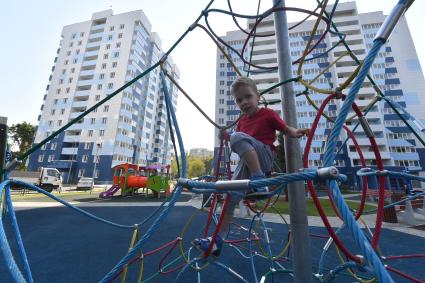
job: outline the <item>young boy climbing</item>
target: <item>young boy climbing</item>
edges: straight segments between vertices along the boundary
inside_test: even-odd
[[[279,116],[275,111],[267,108],[259,108],[260,95],[255,83],[252,79],[245,77],[240,77],[233,82],[231,88],[231,92],[236,102],[242,113],[242,115],[236,127],[236,131],[230,136],[230,141],[231,149],[240,156],[240,161],[232,177],[233,180],[246,179],[256,180],[264,178],[271,173],[275,152],[275,147],[273,144],[276,139],[276,131],[280,131],[287,136],[294,138],[299,138],[309,133],[309,129],[299,129],[288,126]],[[227,197],[230,197],[227,210],[212,250],[213,256],[219,256],[229,225],[232,219],[234,210],[236,205],[241,199],[240,195],[232,193]],[[260,198],[268,195],[268,187],[261,187],[246,193],[246,197],[253,198]],[[203,251],[207,251],[211,240],[211,236],[205,239],[195,239],[192,243],[199,249]],[[221,132],[220,135],[227,135],[227,132]]]

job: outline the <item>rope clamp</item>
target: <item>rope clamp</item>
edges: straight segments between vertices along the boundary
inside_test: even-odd
[[[197,26],[197,24],[199,23],[195,22],[194,23],[190,25],[188,29],[189,31],[193,31]]]
[[[189,188],[189,183],[188,185],[189,180],[185,178],[179,178],[177,181],[177,185],[179,185],[186,188]]]
[[[230,181],[217,181],[215,185],[216,189],[218,190],[233,191],[237,191],[248,190],[249,188],[249,186],[250,180],[232,180]]]
[[[335,98],[337,99],[341,99],[344,98],[342,91],[342,88],[340,87],[336,87],[335,90],[335,96],[336,94]]]
[[[387,170],[379,170],[381,171],[377,171],[376,174],[378,176],[385,176],[389,174],[389,171]]]
[[[317,169],[317,174],[319,179],[323,180],[330,179],[337,179],[339,175],[339,170],[334,166],[329,166],[331,167],[326,167]]]
[[[415,0],[408,0],[406,1],[399,1],[394,7],[386,18],[384,22],[378,31],[374,39],[374,41],[382,40],[383,42],[387,41],[391,33],[395,27],[401,17],[407,10],[413,2]]]
[[[168,56],[166,53],[164,54],[163,55],[159,61],[160,65],[162,66],[164,64],[168,57]]]

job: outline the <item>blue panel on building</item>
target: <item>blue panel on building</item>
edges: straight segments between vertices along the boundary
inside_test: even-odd
[[[409,133],[411,132],[409,128],[405,127],[387,127],[387,129],[394,133]]]
[[[390,63],[394,62],[394,57],[385,57],[385,63]]]
[[[396,84],[400,84],[400,80],[397,78],[393,79],[386,79],[385,81],[385,85]]]
[[[385,93],[385,96],[399,96],[403,95],[403,91],[400,89],[396,89],[398,90],[387,90],[383,93]]]
[[[240,110],[227,110],[226,113],[228,115],[239,115],[240,114]]]
[[[329,112],[330,111],[335,110],[337,110],[337,109],[336,105],[332,104],[331,103],[328,107]]]
[[[332,76],[330,72],[326,72],[325,74],[324,72],[324,77],[327,78],[331,78]]]
[[[416,150],[419,156],[419,163],[422,168],[425,168],[425,148],[417,148]]]
[[[406,103],[402,101],[398,102],[397,103],[403,107],[406,107]],[[391,108],[390,104],[387,102],[384,103],[384,108]]]
[[[384,114],[384,119],[385,121],[390,120],[398,120],[401,118],[396,114]],[[404,114],[403,116],[403,114],[401,115],[405,118],[409,118]]]
[[[233,100],[227,100],[226,103],[226,105],[236,105],[235,101]]]
[[[386,46],[385,48],[385,52],[391,52],[392,50],[390,46]]]
[[[330,65],[329,64],[328,62],[319,62],[318,65],[320,68],[324,68]]]
[[[389,68],[385,68],[385,72],[386,74],[393,73],[397,73],[397,68],[393,67]]]
[[[327,47],[326,43],[322,43],[318,44],[316,48],[326,48]]]
[[[232,82],[231,81],[227,81],[226,85],[227,83],[227,87],[228,86],[232,85]]]
[[[227,72],[227,76],[236,76],[236,72]]]

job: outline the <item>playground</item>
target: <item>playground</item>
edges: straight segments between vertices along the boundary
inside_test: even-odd
[[[214,10],[212,0],[192,24],[158,62],[103,99],[15,160],[6,159],[0,187],[1,196],[0,247],[2,255],[0,273],[2,282],[134,282],[306,282],[425,282],[425,249],[423,232],[414,228],[425,210],[422,191],[414,190],[408,182],[425,182],[425,178],[408,172],[395,171],[385,168],[373,133],[365,117],[374,104],[383,99],[390,105],[421,143],[425,145],[424,136],[417,121],[396,102],[385,96],[368,72],[379,51],[384,45],[401,15],[408,11],[412,1],[399,1],[379,31],[368,53],[361,62],[357,59],[332,21],[338,0],[330,11],[326,11],[327,0],[320,2],[314,11],[285,7],[278,1],[264,13],[253,16],[234,14],[229,3],[229,11]],[[289,11],[303,12],[318,19],[307,40],[304,54],[292,64],[298,64],[297,78],[280,77],[280,82],[261,94],[296,81],[307,89],[296,96],[304,95],[317,110],[307,141],[300,166],[285,173],[277,172],[264,179],[231,181],[230,159],[224,152],[229,152],[228,140],[221,138],[214,175],[188,179],[186,173],[187,163],[183,139],[168,90],[173,83],[187,97],[185,91],[167,72],[165,65],[167,57],[185,36],[193,30],[200,27],[210,35],[237,74],[242,75],[227,52],[238,53],[242,61],[258,72],[276,71],[284,66],[257,66],[243,56],[220,40],[208,24],[208,13],[224,13],[234,18],[255,19],[256,23],[248,33],[243,49],[256,35],[256,26],[266,17]],[[168,167],[151,168],[125,163],[114,167],[113,186],[99,194],[98,201],[75,205],[34,185],[8,178],[8,173],[28,156],[89,113],[156,68],[161,68],[160,77],[167,110],[171,138],[177,158],[177,179],[174,186],[170,186]],[[323,55],[312,53],[328,32],[341,38],[337,45],[342,44],[359,67],[339,86],[325,89],[314,86],[314,82],[336,62],[325,67],[317,77],[312,79],[303,78],[303,63]],[[271,188],[264,200],[246,200],[240,203],[239,208],[251,211],[251,217],[238,218],[231,222],[221,257],[214,257],[211,252],[226,211],[231,191],[246,191],[265,186]],[[333,165],[342,142],[352,141],[361,161],[355,175],[359,194],[354,207],[349,207],[341,189],[350,178]],[[65,207],[22,207],[12,201],[10,188],[14,184],[42,194]],[[332,123],[322,156],[323,166],[310,168],[308,159],[319,121],[323,117]],[[132,205],[110,201],[118,191],[124,198],[149,191],[159,198],[163,192],[165,199],[156,203]],[[374,156],[374,165],[368,167],[353,132],[360,127],[369,140]],[[356,96],[366,78],[374,87],[377,96],[369,106],[360,108],[356,103]],[[401,211],[405,222],[410,213],[416,223],[400,233],[383,222]],[[326,214],[317,189],[318,184],[326,188],[326,197],[335,213],[335,218]],[[207,251],[201,252],[191,245],[193,238],[213,236]],[[319,216],[315,218],[300,213],[299,208],[305,207],[306,191]],[[329,101],[341,98],[341,106],[336,117],[329,117],[325,111]],[[390,188],[391,179],[403,180],[404,193],[396,200],[394,189]],[[279,211],[279,202],[289,190],[289,216]],[[312,91],[327,96],[319,106],[309,96]],[[354,129],[346,126],[354,120],[348,117],[350,109],[357,120]],[[319,22],[324,22],[327,29],[320,35],[316,34]],[[220,126],[206,117],[218,130],[227,130],[235,125]],[[180,201],[189,191],[196,200]],[[375,203],[373,209],[366,206],[367,198]],[[346,141],[339,140],[341,132],[346,132]],[[203,195],[207,198],[202,201],[195,197]],[[203,18],[208,28],[199,23]],[[265,213],[272,209],[274,214]],[[205,115],[194,102],[196,108]]]

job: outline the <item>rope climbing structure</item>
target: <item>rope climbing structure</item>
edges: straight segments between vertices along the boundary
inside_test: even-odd
[[[425,178],[406,173],[394,172],[385,169],[373,132],[368,124],[367,113],[378,101],[384,100],[392,107],[421,143],[425,145],[423,133],[415,119],[399,104],[386,97],[368,73],[375,58],[401,17],[414,1],[399,0],[375,37],[373,44],[364,60],[359,61],[345,40],[345,34],[339,31],[332,20],[338,1],[334,2],[328,14],[327,0],[318,1],[314,11],[293,7],[281,7],[279,1],[263,13],[259,12],[260,2],[255,16],[234,13],[229,0],[227,10],[215,9],[211,0],[194,22],[163,55],[159,61],[118,89],[20,156],[7,162],[1,173],[4,180],[1,184],[0,250],[7,264],[8,271],[15,282],[33,282],[33,274],[30,266],[31,260],[26,253],[10,193],[12,185],[18,185],[43,194],[86,217],[113,228],[133,231],[129,250],[99,282],[111,282],[120,277],[123,283],[132,264],[139,265],[138,283],[142,281],[147,258],[164,250],[165,254],[160,261],[157,274],[175,274],[175,281],[179,282],[187,272],[196,272],[198,282],[202,282],[202,273],[212,267],[229,274],[236,280],[244,282],[263,282],[280,274],[296,281],[299,274],[290,265],[296,260],[289,255],[294,236],[289,228],[287,236],[276,239],[263,217],[267,208],[277,213],[281,226],[289,226],[285,217],[275,205],[282,193],[294,182],[305,182],[328,235],[310,235],[327,240],[315,270],[306,276],[321,282],[330,282],[339,274],[346,272],[355,280],[361,282],[394,282],[391,273],[413,282],[424,281],[391,266],[391,261],[398,259],[423,259],[425,254],[395,255],[384,255],[380,248],[383,213],[384,209],[407,201],[424,193],[385,205],[385,176],[425,182]],[[259,74],[277,70],[278,66],[266,67],[252,63],[244,52],[255,47],[255,37],[274,37],[274,34],[257,33],[256,29],[263,20],[273,13],[297,12],[307,14],[304,19],[291,28],[301,25],[312,16],[316,21],[301,57],[291,63],[298,66],[296,78],[287,78],[263,91],[262,95],[286,84],[298,82],[306,88],[297,96],[304,95],[317,112],[302,156],[303,168],[295,173],[277,173],[270,178],[258,180],[231,180],[228,139],[221,139],[214,176],[201,177],[197,180],[188,179],[186,172],[187,164],[183,139],[168,90],[173,83],[205,118],[215,127],[222,131],[233,127],[238,121],[224,127],[215,123],[168,73],[164,64],[171,53],[188,34],[195,30],[202,30],[212,39],[237,74]],[[121,224],[104,219],[75,206],[36,186],[8,178],[9,173],[23,160],[75,123],[156,68],[161,68],[160,78],[167,109],[167,115],[176,156],[181,156],[177,163],[179,178],[171,195],[148,216],[134,225]],[[237,223],[233,223],[224,244],[236,252],[237,256],[249,263],[252,276],[248,279],[212,255],[212,249],[229,203],[229,192],[239,193],[265,186],[272,188],[267,199],[254,205],[247,201],[247,205],[254,215],[246,227]],[[145,245],[153,236],[175,206],[185,188],[195,194],[210,194],[209,209],[202,207],[196,210],[183,226],[180,234],[171,241],[149,251],[145,251]],[[348,137],[343,145],[351,138],[360,157],[362,168],[357,173],[361,181],[361,199],[357,211],[349,208],[340,191],[340,184],[346,182],[348,178],[334,167],[335,156],[342,146],[338,141],[343,130]],[[246,37],[242,52],[238,52],[219,37],[210,26],[208,15],[218,13],[228,15],[240,27],[238,19],[247,19],[255,21],[250,30],[244,30]],[[342,84],[334,88],[322,89],[313,85],[316,80],[325,73],[344,56],[350,56],[359,66]],[[309,168],[308,160],[317,127],[322,116],[333,126],[327,140],[322,169]],[[311,80],[303,78],[303,64],[328,52],[342,44],[347,50]],[[188,231],[194,230],[194,219],[202,216],[205,220],[205,227],[198,229],[201,237],[212,235],[211,243],[207,251],[201,253],[188,244]],[[335,230],[323,208],[314,186],[318,182],[325,183],[333,209],[343,224]],[[376,160],[376,168],[367,168],[365,159],[353,132],[360,126],[368,138]],[[355,102],[356,96],[366,78],[376,90],[376,96],[367,107],[361,109]],[[368,178],[378,178],[378,205],[375,211],[365,211],[366,193],[368,189]],[[10,219],[21,262],[16,263],[10,244],[12,240],[6,234],[4,219],[7,215]],[[340,39],[336,44],[321,54],[312,54],[328,32]],[[326,255],[333,245],[336,249],[340,263],[332,269],[325,269]],[[329,102],[338,99],[343,101],[336,119],[326,114],[325,110]],[[357,247],[355,252],[349,249],[340,235],[344,230],[349,232]],[[361,216],[376,213],[376,222],[372,230]],[[322,93],[326,97],[319,106],[310,96],[310,92]],[[260,260],[265,261],[270,267],[265,273],[260,273],[256,263]],[[235,54],[245,65],[244,70],[239,70],[232,58]],[[174,250],[179,250],[180,256],[172,260],[168,258]],[[316,33],[320,22],[326,27],[319,37]],[[345,123],[358,120],[357,124],[351,130]],[[220,176],[223,155],[226,175]],[[347,117],[351,108],[355,115]],[[145,282],[157,275],[150,275]],[[279,242],[278,250],[273,242]]]

